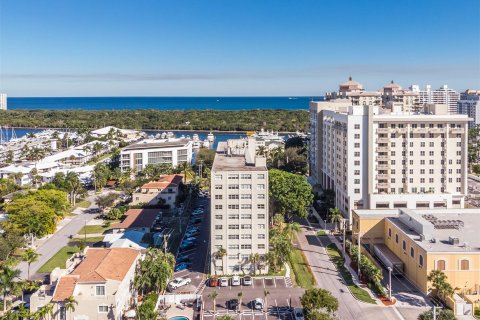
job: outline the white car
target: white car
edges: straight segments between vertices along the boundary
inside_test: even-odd
[[[229,283],[229,281],[227,277],[223,277],[218,280],[220,280],[219,282],[219,286],[222,287],[227,287]]]
[[[251,286],[253,281],[251,276],[244,276],[243,279],[243,285],[246,286]]]
[[[263,310],[264,306],[264,302],[263,299],[259,298],[257,298],[251,302],[253,309],[258,310]]]
[[[189,278],[176,278],[169,283],[169,287],[173,290],[174,290],[180,287],[187,285],[191,283],[191,279]]]
[[[304,320],[304,318],[303,309],[301,308],[294,308],[294,316],[295,320]]]
[[[240,284],[240,277],[238,276],[233,276],[231,279],[231,285],[234,286],[239,286]]]

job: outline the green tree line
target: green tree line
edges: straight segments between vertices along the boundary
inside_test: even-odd
[[[88,111],[84,110],[12,110],[0,111],[0,125],[6,125],[16,127],[74,128],[98,128],[110,125],[121,128],[142,129],[173,130],[211,130],[234,131],[244,131],[257,130],[262,127],[278,131],[291,132],[308,130],[309,122],[308,112],[304,110],[276,110],[267,109],[231,111],[209,110],[168,111],[162,110],[138,110],[115,110],[111,111],[103,110]]]

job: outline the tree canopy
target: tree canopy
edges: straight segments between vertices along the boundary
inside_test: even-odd
[[[269,193],[272,204],[271,208],[276,212],[283,214],[293,214],[302,217],[307,217],[307,207],[310,206],[314,198],[312,193],[310,184],[307,181],[306,177],[302,175],[299,175],[275,169],[271,169],[269,172]]]
[[[333,319],[331,316],[332,313],[338,310],[339,304],[337,299],[332,295],[330,291],[320,288],[313,288],[305,291],[303,295],[300,299],[300,301],[304,310],[304,315],[307,320],[328,320]]]

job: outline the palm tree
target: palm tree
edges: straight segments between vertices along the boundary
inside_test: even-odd
[[[49,316],[49,318],[52,318],[54,314],[54,307],[53,303],[48,303],[43,307],[45,310],[45,314]]]
[[[265,310],[265,312],[268,304],[267,301],[267,296],[271,293],[266,289],[264,289],[264,304]]]
[[[19,269],[14,269],[9,266],[8,264],[4,263],[4,264],[0,266],[0,290],[2,291],[3,299],[3,310],[6,310],[6,300],[9,293],[13,288],[15,284],[15,279],[19,277],[20,273]]]
[[[23,260],[27,262],[28,266],[27,273],[27,279],[30,280],[30,269],[31,263],[36,262],[38,259],[40,255],[34,249],[30,248],[26,249],[22,256]]]
[[[221,248],[216,252],[215,252],[213,256],[214,260],[213,259],[215,270],[215,275],[217,270],[216,265],[216,260],[222,260],[222,267],[223,265],[223,257],[227,255],[227,253],[226,249],[222,248]]]
[[[185,181],[186,182],[194,177],[194,172],[191,166],[188,162],[183,162],[179,164],[178,169],[183,173]]]
[[[256,155],[263,156],[267,156],[268,151],[266,146],[260,146],[257,148]]]
[[[334,229],[337,230],[338,230],[337,228],[343,219],[343,216],[340,210],[336,207],[334,208],[330,208],[329,213],[330,211],[330,216],[329,218],[330,222],[334,224]]]
[[[8,177],[14,181],[17,185],[19,185],[21,184],[21,180],[23,177],[23,173],[21,172],[13,172],[15,173],[11,173]]]
[[[256,274],[257,264],[259,263],[260,257],[259,253],[252,253],[249,258],[252,264],[253,264],[254,270],[254,277]]]
[[[65,182],[68,187],[68,189],[70,193],[70,200],[73,206],[75,206],[76,202],[76,197],[79,192],[83,187],[81,182],[78,176],[78,174],[72,171],[70,171],[66,174],[65,178]]]
[[[239,313],[241,313],[242,300],[243,296],[243,292],[239,292],[237,295],[239,301],[238,308]]]
[[[217,291],[215,291],[211,292],[208,296],[208,298],[209,298],[213,300],[213,310],[215,314],[216,312],[216,299],[218,296],[218,295]]]
[[[29,152],[27,156],[28,161],[29,160],[33,160],[35,164],[35,168],[36,168],[37,162],[45,157],[45,150],[41,148],[37,147],[33,147]]]
[[[76,309],[76,306],[78,303],[73,296],[71,296],[64,300],[64,305],[65,309],[67,312],[70,311],[70,318],[72,318],[73,311],[74,313]]]
[[[282,232],[286,233],[290,240],[291,242],[295,236],[301,231],[300,226],[297,222],[292,222],[294,223],[287,223],[284,228]]]

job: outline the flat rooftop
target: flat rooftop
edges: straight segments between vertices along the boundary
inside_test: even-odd
[[[267,171],[267,167],[263,166],[247,165],[246,162],[245,156],[241,155],[235,155],[229,156],[224,154],[216,153],[214,161],[212,171]]]
[[[190,141],[191,140],[185,139],[177,139],[179,140],[169,141],[168,140],[155,142],[154,140],[150,140],[147,142],[141,142],[130,145],[124,148],[123,151],[135,150],[148,149],[161,148],[178,147],[182,147],[187,146]]]
[[[376,217],[383,217],[396,226],[421,247],[428,252],[463,252],[476,253],[480,254],[480,239],[479,235],[480,225],[480,208],[462,209],[451,209],[411,209],[355,210],[359,217],[368,219],[369,216]],[[414,228],[414,224],[409,225],[409,220],[414,220],[416,225],[425,225],[424,229],[426,234],[422,241],[421,234]],[[459,243],[454,245],[449,243],[449,237],[458,238]]]

